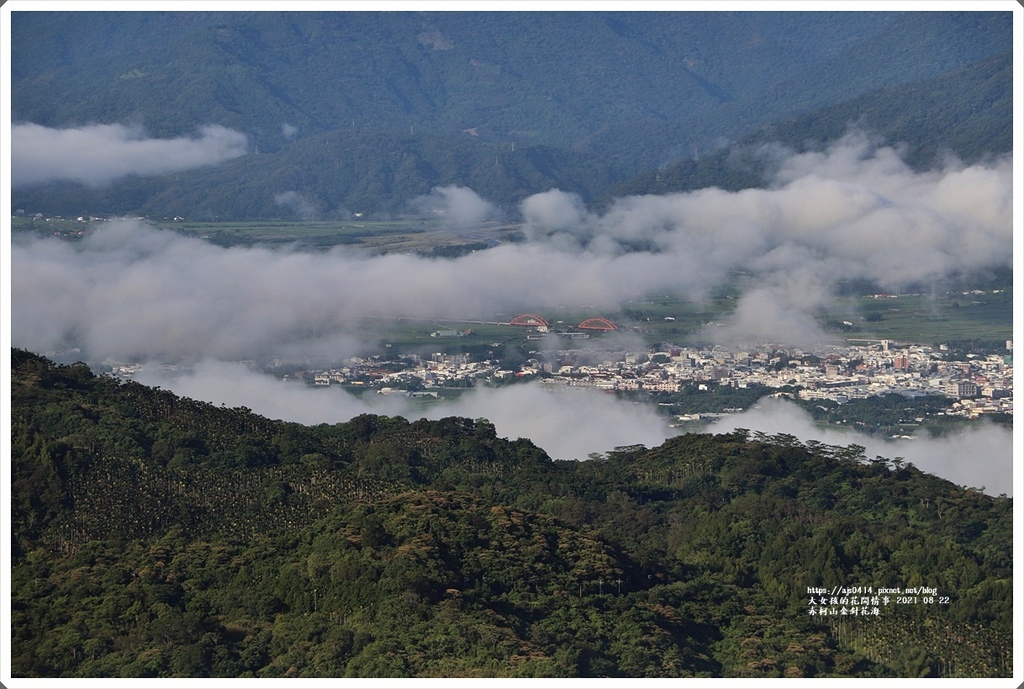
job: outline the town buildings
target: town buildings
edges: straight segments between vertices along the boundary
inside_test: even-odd
[[[395,391],[505,384],[520,379],[539,379],[543,386],[592,388],[605,391],[677,392],[685,385],[746,387],[754,385],[783,389],[806,400],[819,399],[843,403],[853,399],[895,393],[911,397],[931,395],[949,399],[948,414],[973,418],[990,413],[1012,413],[1012,358],[1007,354],[969,355],[965,361],[948,361],[945,352],[924,345],[899,345],[886,341],[862,345],[835,345],[809,350],[760,345],[739,348],[663,346],[647,352],[610,352],[587,349],[545,352],[513,370],[501,368],[496,360],[473,361],[465,354],[406,355],[386,362],[379,357],[350,359],[345,367],[305,373],[312,385],[348,384]]]

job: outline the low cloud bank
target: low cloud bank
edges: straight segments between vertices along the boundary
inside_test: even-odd
[[[824,152],[789,157],[772,188],[728,192],[719,189],[619,199],[603,216],[588,214],[575,196],[554,190],[530,197],[521,204],[529,240],[443,261],[408,255],[367,256],[340,248],[318,255],[260,248],[224,248],[135,225],[112,223],[75,247],[48,240],[20,243],[13,249],[14,342],[45,352],[72,335],[99,356],[255,358],[298,342],[359,330],[363,316],[401,316],[491,318],[496,313],[585,305],[609,310],[638,295],[671,293],[697,301],[730,279],[739,291],[736,310],[705,336],[722,344],[765,341],[804,347],[829,340],[816,321],[841,280],[871,280],[890,290],[1010,265],[1013,253],[1011,168],[1009,158],[967,168],[953,162],[944,169],[918,173],[905,166],[891,149],[873,149],[855,137]],[[494,216],[495,208],[468,189],[447,186],[421,201],[422,208],[440,210],[439,221],[462,228]],[[316,212],[310,201],[294,190],[276,198],[301,214]]]
[[[336,387],[312,388],[296,381],[284,381],[249,370],[245,365],[205,360],[186,373],[168,373],[153,364],[140,373],[137,380],[191,398],[232,407],[244,406],[265,417],[308,424],[344,422],[362,413],[436,419],[451,416],[486,418],[494,423],[499,437],[530,439],[555,459],[585,459],[592,453],[605,453],[619,446],[641,444],[653,449],[677,433],[652,409],[592,390],[548,390],[534,383],[469,391],[456,401],[425,406],[401,395],[351,394]],[[706,433],[727,433],[739,428],[771,434],[791,434],[804,443],[813,440],[835,446],[863,445],[866,457],[902,458],[922,470],[961,485],[982,488],[990,495],[1012,494],[1012,432],[994,425],[973,428],[948,437],[886,440],[847,430],[826,429],[816,425],[809,414],[791,402],[767,398],[745,412],[725,417],[706,428]]]
[[[118,179],[131,175],[148,176],[165,174],[215,164],[244,155],[247,151],[247,137],[241,133],[216,124],[198,127],[198,136],[167,139],[148,138],[141,127],[118,124],[96,124],[64,129],[51,128],[31,123],[12,125],[12,188],[20,188],[57,181],[75,182],[93,188],[105,186]]]
[[[791,402],[767,398],[745,412],[725,417],[708,428],[709,432],[724,433],[740,428],[770,434],[790,434],[805,442],[812,440],[836,446],[859,445],[865,447],[865,457],[903,458],[920,470],[939,476],[959,485],[982,488],[990,495],[1013,494],[1013,440],[1011,430],[993,425],[975,427],[944,437],[918,437],[911,439],[886,440],[851,431],[826,429],[816,425],[809,414]]]
[[[648,407],[620,401],[609,395],[581,390],[548,391],[535,384],[524,384],[501,388],[481,388],[469,391],[455,401],[424,405],[399,394],[381,395],[372,392],[359,396],[334,388],[310,388],[303,383],[284,381],[251,371],[245,365],[204,360],[187,373],[166,373],[157,365],[147,366],[137,377],[138,382],[172,391],[182,396],[232,407],[244,406],[263,416],[308,424],[342,422],[364,413],[435,419],[451,416],[489,419],[501,437],[530,439],[556,459],[586,459],[589,454],[606,452],[614,447],[639,443],[652,447],[658,445],[674,433],[666,421]]]
[[[78,345],[87,359],[241,360],[280,355],[300,361],[311,355],[341,359],[363,352],[367,319],[402,316],[493,319],[496,315],[584,305],[599,311],[644,294],[674,294],[697,301],[731,279],[738,289],[737,308],[707,335],[724,344],[754,341],[806,346],[827,339],[815,319],[841,280],[865,279],[891,289],[1012,265],[1012,161],[1007,157],[969,167],[952,160],[941,168],[918,173],[903,163],[895,149],[877,147],[864,135],[852,134],[824,151],[801,154],[777,151],[779,172],[767,188],[732,192],[712,188],[687,193],[621,198],[602,214],[589,213],[575,195],[554,189],[525,199],[520,208],[527,240],[443,261],[410,255],[369,256],[341,248],[319,253],[249,247],[224,248],[129,222],[106,224],[81,242],[19,238],[11,247],[11,344],[44,353]],[[97,184],[127,174],[157,174],[181,166],[208,164],[244,153],[244,136],[219,127],[204,127],[198,139],[153,140],[130,128],[101,125],[65,131],[20,124],[14,131],[15,174],[20,184],[58,178]],[[439,413],[491,417],[503,435],[532,437],[554,456],[581,457],[628,443],[658,444],[666,432],[660,419],[606,398],[560,398],[529,387],[479,392]],[[998,428],[956,439],[928,440],[870,450],[888,456],[895,454],[957,482],[1009,493],[1009,447]],[[465,227],[497,216],[495,207],[468,188],[442,187],[413,204],[452,227]],[[763,420],[769,433],[781,422],[802,423],[792,411],[781,407]],[[198,398],[227,393],[246,378],[225,382],[209,364],[199,370],[223,386]],[[278,200],[302,213],[304,198],[299,190]],[[260,411],[255,388],[241,403]],[[341,405],[331,413],[339,420],[351,417],[352,410]],[[739,424],[758,429],[755,412]],[[366,399],[359,408],[377,408]]]
[[[540,308],[567,303],[612,307],[623,294],[634,294],[656,285],[663,289],[679,281],[673,278],[675,261],[668,255],[582,258],[536,245],[499,247],[446,262],[399,254],[369,257],[340,249],[320,254],[253,248],[220,248],[204,242],[126,222],[109,223],[81,242],[73,244],[48,239],[19,242],[12,247],[12,340],[15,345],[38,351],[58,350],[74,341],[91,359],[156,357],[163,360],[212,358],[241,360],[276,354],[301,342],[359,336],[366,318],[404,316],[433,317],[488,317],[528,305]],[[356,352],[338,351],[340,359]]]
[[[435,187],[429,194],[418,197],[410,201],[411,207],[424,217],[443,227],[454,230],[469,229],[486,221],[498,219],[503,215],[498,207],[482,198],[470,188],[454,185]]]

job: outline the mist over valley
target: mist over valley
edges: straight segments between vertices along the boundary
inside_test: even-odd
[[[1015,488],[1013,359],[1018,156],[1013,149],[1013,36],[1021,11],[684,11],[351,11],[207,11],[39,11],[13,0],[2,9],[10,30],[10,213],[4,219],[9,262],[6,378],[11,379],[13,687],[19,677],[693,677],[1007,677],[1012,671],[1012,502]]]

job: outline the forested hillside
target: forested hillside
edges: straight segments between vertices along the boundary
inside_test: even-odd
[[[726,166],[710,152],[773,122],[788,121],[772,131],[786,142],[820,141],[821,135],[860,121],[927,154],[946,147],[968,156],[1006,150],[1007,134],[992,134],[1011,102],[1008,68],[988,81],[986,95],[966,75],[961,82],[925,81],[1007,52],[1011,38],[1010,13],[978,12],[611,12],[427,12],[209,12],[25,12],[12,14],[12,119],[58,129],[101,123],[139,124],[150,138],[188,137],[203,125],[219,125],[244,134],[252,154],[220,165],[158,177],[127,178],[99,191],[71,183],[15,189],[14,206],[32,213],[181,215],[193,220],[289,217],[292,211],[273,202],[286,191],[302,194],[319,214],[409,212],[408,201],[436,186],[466,185],[491,202],[511,209],[526,196],[556,187],[577,193],[587,202],[609,194],[609,188],[646,171],[682,161],[665,176],[728,186],[762,184],[757,165]],[[974,97],[988,97],[989,112],[980,112]],[[610,193],[646,187],[639,181]],[[837,110],[808,114],[841,103]]]
[[[732,133],[885,86],[933,76],[1008,49],[1012,33],[1009,13],[931,12],[336,12],[24,12],[13,15],[12,96],[14,118],[54,127],[140,118],[154,136],[177,136],[209,121],[247,132],[267,151],[288,143],[281,123],[290,123],[300,135],[352,126],[360,130],[453,134],[475,127],[480,135],[570,148],[602,132],[633,131],[655,123],[690,122],[712,115],[732,120]],[[707,132],[705,141],[676,142],[702,146],[727,132]],[[662,131],[648,143],[663,146]],[[765,97],[782,104],[762,108]]]
[[[844,102],[767,125],[738,139],[731,145],[695,158],[686,158],[646,172],[629,181],[612,186],[604,195],[603,203],[625,195],[676,192],[714,186],[732,190],[763,186],[770,178],[779,158],[765,153],[764,146],[777,144],[797,152],[823,149],[853,129],[859,130],[883,144],[897,147],[906,162],[919,170],[942,164],[944,156],[952,155],[967,163],[975,163],[994,155],[1013,151],[1012,129],[1013,93],[1007,86],[1012,82],[1013,57],[1010,51],[940,76],[918,82],[885,88]]]
[[[1009,676],[1011,661],[1011,499],[990,497],[921,472],[899,459],[864,458],[860,448],[802,444],[790,436],[681,435],[656,448],[620,447],[586,461],[554,461],[527,439],[500,439],[486,419],[410,420],[364,415],[347,422],[309,427],[262,418],[243,408],[217,407],[90,373],[85,365],[59,366],[23,350],[12,351],[12,667],[14,676],[619,676],[634,677]],[[930,587],[909,602],[871,600],[884,588]],[[810,601],[809,586],[834,592],[841,602]]]
[[[493,142],[475,143],[462,138],[337,130],[308,137],[281,151],[248,156],[184,174],[155,177],[134,177],[106,188],[90,189],[71,183],[57,183],[17,192],[18,207],[71,215],[99,212],[166,218],[178,215],[193,220],[239,220],[269,218],[302,218],[293,208],[275,201],[288,191],[305,198],[309,217],[350,219],[352,213],[374,213],[376,217],[414,213],[413,199],[430,193],[435,186],[468,186],[488,201],[510,209],[536,191],[557,188],[593,199],[616,180],[600,157],[544,146],[518,146]]]
[[[824,148],[855,127],[886,144],[899,147],[907,162],[920,170],[939,163],[949,153],[969,163],[1012,150],[1012,129],[1005,124],[1012,119],[1012,56],[1009,51],[936,78],[888,88],[760,128],[731,145],[694,158],[685,157],[622,183],[604,156],[546,146],[469,140],[465,137],[420,136],[340,130],[309,136],[279,151],[243,157],[214,167],[162,177],[134,177],[105,188],[90,189],[64,182],[15,192],[17,206],[76,216],[92,210],[123,214],[143,214],[155,218],[183,216],[196,220],[298,217],[294,209],[274,201],[286,190],[301,194],[313,216],[347,218],[354,212],[409,213],[415,209],[409,202],[438,186],[468,186],[488,201],[511,211],[528,195],[552,188],[574,193],[600,206],[626,195],[670,193],[714,186],[732,190],[764,186],[779,160],[765,152],[765,144],[777,144],[795,152]]]

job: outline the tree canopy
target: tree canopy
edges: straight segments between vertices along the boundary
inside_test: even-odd
[[[269,420],[243,408],[218,407],[91,373],[85,365],[59,366],[23,350],[12,351],[12,675],[32,677],[528,677],[646,677],[1009,676],[1011,663],[1012,501],[956,486],[897,459],[866,458],[858,446],[837,447],[742,431],[678,436],[655,448],[619,447],[585,461],[554,461],[527,439],[500,439],[488,420],[451,417],[435,421],[364,415],[339,424],[308,426]]]

